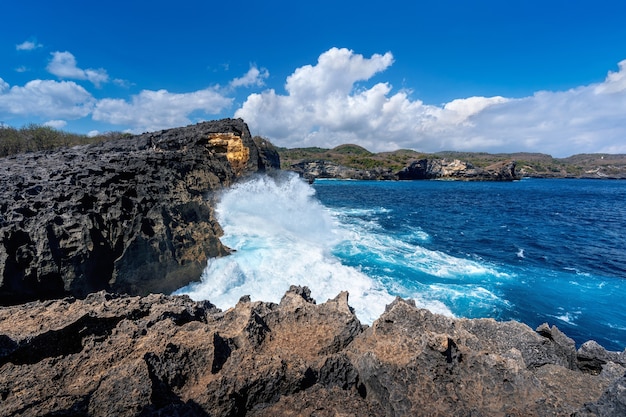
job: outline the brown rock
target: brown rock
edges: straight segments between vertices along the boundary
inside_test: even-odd
[[[194,302],[186,297],[152,295],[145,297],[120,296],[99,292],[79,301],[72,298],[0,308],[0,415],[23,416],[63,415],[118,416],[172,415],[227,416],[243,415],[258,416],[283,415],[327,416],[357,415],[420,416],[481,415],[488,416],[568,416],[575,412],[586,416],[623,409],[623,365],[606,361],[600,373],[582,371],[577,363],[571,364],[569,344],[552,326],[549,337],[544,326],[539,334],[521,323],[446,318],[417,308],[410,302],[397,299],[371,327],[361,325],[349,307],[346,292],[322,304],[315,304],[307,288],[291,287],[279,304],[252,302],[245,296],[235,307],[222,312],[207,302]]]

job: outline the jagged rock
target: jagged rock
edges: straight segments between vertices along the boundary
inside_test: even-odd
[[[266,139],[258,136],[254,136],[253,140],[256,146],[259,151],[258,166],[259,171],[266,172],[278,169],[280,169],[280,157],[278,152],[274,145]]]
[[[170,292],[199,278],[208,258],[226,255],[230,251],[220,241],[221,229],[213,214],[211,195],[247,173],[280,168],[271,144],[256,146],[243,120],[227,119],[156,132],[93,145],[13,156],[0,159],[0,304],[13,304],[30,300],[60,297],[70,294],[80,297],[102,289],[133,294],[147,294],[151,292]]]
[[[616,416],[626,416],[626,374],[623,377],[615,381],[602,395],[596,403],[585,404],[584,408],[573,415],[576,417],[593,417]]]
[[[515,416],[624,415],[624,365],[609,361],[601,365],[601,373],[587,371],[572,361],[569,339],[554,327],[540,326],[538,333],[521,323],[448,318],[418,308],[410,301],[396,299],[371,327],[361,325],[349,305],[347,292],[317,305],[306,288],[292,287],[278,304],[251,301],[244,296],[235,307],[222,312],[208,302],[194,302],[184,296],[122,296],[99,292],[81,300],[70,298],[0,308],[0,415],[23,416],[65,415],[110,416],[190,415],[207,416],[258,416],[291,415],[318,416],[354,415],[375,416],[447,416],[454,415]],[[613,355],[594,348],[585,350],[588,357],[596,351],[606,359]]]

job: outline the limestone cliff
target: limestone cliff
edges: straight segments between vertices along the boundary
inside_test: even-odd
[[[535,331],[520,323],[446,318],[415,307],[413,302],[397,299],[371,327],[362,325],[350,309],[346,292],[318,306],[306,288],[292,287],[278,304],[251,301],[246,296],[233,308],[222,312],[208,302],[194,302],[185,297],[157,295],[134,297],[97,293],[82,300],[72,298],[0,308],[0,415],[9,416],[328,416],[626,416],[625,385],[626,352],[608,352],[591,341],[576,350],[573,341],[554,327],[543,325]]]
[[[318,178],[350,179],[363,180],[428,180],[433,179],[475,181],[512,181],[522,178],[516,171],[516,163],[512,161],[499,162],[483,168],[475,167],[471,164],[457,159],[451,160],[437,158],[414,160],[397,172],[393,172],[390,168],[359,169],[346,167],[331,161],[321,159],[317,160],[304,160],[292,165],[288,168],[311,182]]]
[[[140,135],[94,145],[12,156],[0,160],[0,304],[13,304],[29,300],[59,297],[70,294],[80,297],[102,289],[129,294],[147,294],[151,292],[170,292],[199,278],[208,258],[226,255],[230,251],[220,241],[221,230],[213,215],[212,195],[247,174],[278,168],[279,164],[273,163],[271,145],[260,149],[253,140],[243,120],[227,119]]]
[[[475,167],[470,163],[461,161],[457,159],[452,160],[442,159],[423,159],[414,161],[397,173],[398,179],[403,180],[438,179],[451,179],[471,181],[513,181],[522,177],[515,172],[516,164],[514,161],[506,161],[497,163],[484,168]]]

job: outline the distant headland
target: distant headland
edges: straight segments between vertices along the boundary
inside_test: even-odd
[[[346,144],[330,149],[313,147],[309,148],[277,148],[280,155],[282,169],[294,171],[311,181],[317,178],[396,180],[429,179],[444,179],[494,181],[509,181],[523,177],[548,178],[626,179],[626,154],[581,154],[563,158],[555,158],[547,154],[535,153],[519,153],[493,154],[478,152],[458,152],[450,151],[427,154],[405,149],[388,152],[373,153],[358,145]]]

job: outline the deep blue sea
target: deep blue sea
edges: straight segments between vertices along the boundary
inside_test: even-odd
[[[350,294],[349,301],[362,321],[368,323],[376,319],[395,296],[415,299],[418,306],[451,316],[472,318],[491,317],[500,320],[518,320],[534,328],[545,322],[558,327],[579,344],[592,338],[608,349],[622,351],[626,345],[626,181],[525,179],[515,182],[408,181],[402,182],[318,180],[311,186],[293,175],[286,174],[279,179],[259,177],[230,189],[220,196],[217,208],[218,218],[225,232],[223,243],[238,251],[231,256],[210,261],[201,281],[179,290],[195,299],[207,299],[222,308],[231,307],[243,295],[249,294],[253,299],[278,302],[290,284],[307,285],[320,303],[346,289]]]

